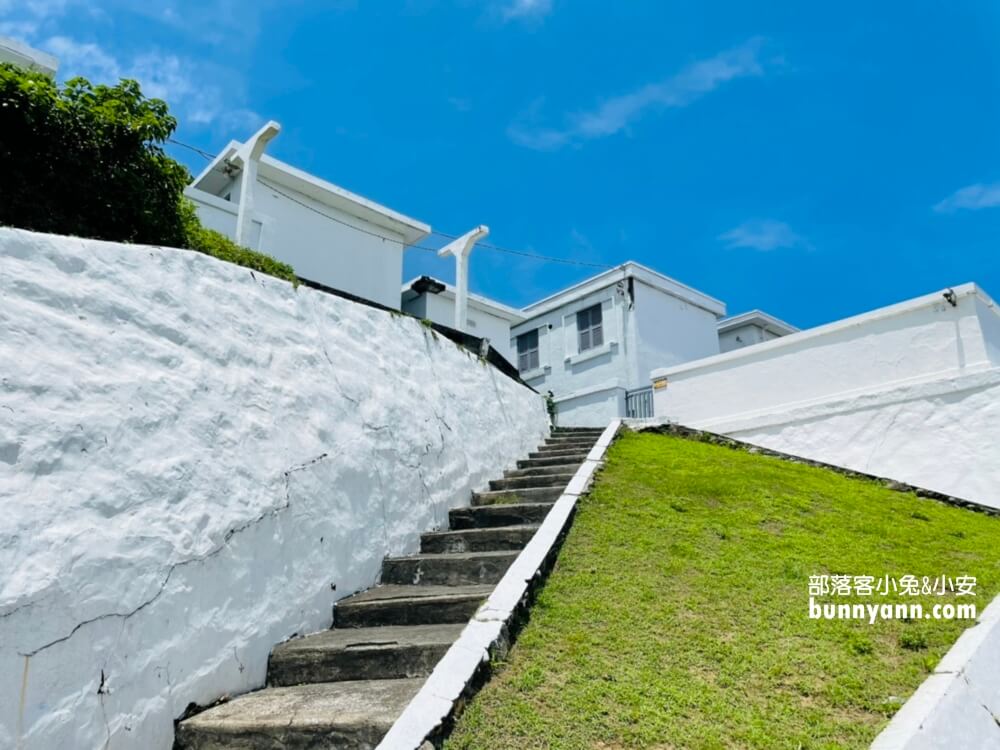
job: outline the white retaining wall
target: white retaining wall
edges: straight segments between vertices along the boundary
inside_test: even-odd
[[[978,623],[965,631],[937,666],[932,674],[897,713],[871,746],[872,750],[938,750],[945,747],[954,750],[992,750],[1000,746],[1000,596],[981,613]]]
[[[954,288],[956,307],[937,293],[764,343],[653,373],[655,417],[728,435],[775,450],[891,478],[1000,508],[1000,312],[994,302],[973,284]]]
[[[100,242],[0,229],[0,632],[0,748],[171,748],[174,720],[192,702],[202,704],[263,685],[269,649],[285,637],[328,627],[334,601],[375,582],[383,556],[416,551],[420,531],[446,525],[448,508],[467,503],[469,493],[541,442],[548,428],[543,399],[412,320],[285,283],[192,252]]]

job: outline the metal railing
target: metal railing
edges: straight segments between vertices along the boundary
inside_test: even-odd
[[[653,399],[653,393],[651,385],[646,387],[637,389],[626,392],[625,401],[626,418],[651,418],[654,416]]]

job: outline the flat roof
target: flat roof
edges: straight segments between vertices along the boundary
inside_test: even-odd
[[[718,317],[725,315],[725,304],[714,298],[676,280],[633,261],[627,262],[598,274],[523,308],[521,312],[525,319],[531,318],[544,314],[591,293],[619,280],[631,276],[663,292],[711,312]]]
[[[16,39],[0,35],[0,62],[11,62],[24,67],[54,76],[58,68],[58,59],[52,55],[32,47]]]
[[[788,335],[801,330],[759,309],[755,309],[747,312],[720,320],[717,324],[717,331],[721,333],[746,325],[754,325],[770,331],[780,336]]]
[[[388,230],[401,236],[405,244],[412,245],[425,237],[432,231],[430,226],[347,190],[264,154],[260,160],[258,176],[305,195],[321,203]],[[234,156],[242,144],[236,141],[231,141],[190,184],[196,188],[217,196],[229,183],[230,177],[225,171],[226,161]]]
[[[521,311],[481,295],[468,292],[468,299],[470,306],[474,304],[485,311],[515,323],[525,320]],[[424,276],[417,276],[402,285],[402,296],[405,301],[415,298],[425,292],[417,292],[411,287]],[[435,277],[426,277],[443,285],[445,289],[437,294],[445,299],[454,300],[455,296],[455,287]]]

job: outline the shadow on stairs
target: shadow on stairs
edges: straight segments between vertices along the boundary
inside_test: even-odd
[[[601,429],[556,428],[545,444],[489,485],[489,491],[473,493],[470,507],[450,510],[450,530],[423,533],[419,555],[384,559],[380,586],[341,599],[334,607],[333,629],[282,643],[272,651],[268,668],[268,687],[208,709],[178,723],[175,746],[179,750],[365,750],[375,748],[533,534],[601,434]]]

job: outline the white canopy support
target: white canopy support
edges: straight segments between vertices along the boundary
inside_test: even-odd
[[[489,228],[485,225],[480,225],[443,247],[438,252],[439,257],[455,256],[456,263],[455,328],[463,332],[467,331],[468,266],[468,258],[477,241],[489,234]]]
[[[241,163],[242,169],[235,239],[236,244],[247,246],[250,236],[250,227],[254,204],[253,195],[256,182],[259,161],[267,145],[280,131],[281,125],[272,119],[244,143],[230,161]]]

